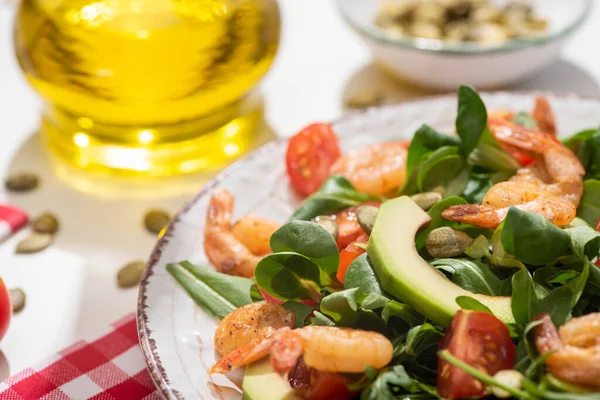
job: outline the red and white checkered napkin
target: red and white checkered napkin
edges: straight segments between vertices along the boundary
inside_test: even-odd
[[[35,366],[28,368],[0,383],[0,400],[82,400],[86,399],[103,400],[162,400],[161,396],[156,389],[147,370],[139,345],[135,317],[132,313],[113,324],[110,331],[91,342],[79,341]]]

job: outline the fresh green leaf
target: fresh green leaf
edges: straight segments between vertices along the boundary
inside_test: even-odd
[[[358,192],[348,180],[341,176],[337,175],[333,175],[327,180],[317,192],[305,199],[298,209],[294,213],[289,220],[310,220],[318,216],[333,213],[350,207],[359,205],[369,201],[378,200],[375,197]]]
[[[465,250],[465,254],[474,259],[479,259],[484,258],[489,259],[491,258],[490,247],[488,239],[484,236],[480,234]]]
[[[383,290],[377,277],[369,261],[367,254],[365,253],[355,259],[349,266],[344,279],[344,288],[346,289],[359,288],[364,293],[372,293],[383,294]]]
[[[600,219],[600,180],[591,179],[584,182],[584,190],[582,199],[577,212],[577,216],[585,220],[589,225],[595,226]]]
[[[523,126],[527,128],[534,129],[538,129],[538,127],[537,123],[533,118],[530,113],[526,112],[518,112],[515,116],[513,120],[515,124]]]
[[[529,272],[525,267],[512,276],[512,291],[511,308],[516,322],[523,325],[528,324],[536,314],[537,307],[540,300],[540,298],[535,288],[536,283],[533,280]]]
[[[337,244],[331,234],[319,225],[315,223],[304,221],[292,221],[287,223],[273,233],[270,239],[270,245],[273,253],[291,252],[298,253],[314,262],[326,275],[332,275],[336,273],[339,265],[339,256]]]
[[[255,278],[257,283],[264,291],[277,298],[283,300],[301,300],[312,299],[312,294],[330,282],[324,282],[324,278],[319,268],[313,261],[297,253],[286,252],[268,255],[261,260],[256,267],[255,272]]]
[[[586,171],[585,177],[588,179],[600,179],[600,129],[593,129],[580,132],[569,138],[564,140],[564,144],[573,150],[580,160]]]
[[[326,316],[320,312],[315,310],[313,315],[314,315],[310,320],[310,325],[317,326],[335,326],[335,323],[332,321]]]
[[[458,136],[453,136],[438,132],[432,128],[426,125],[422,125],[415,133],[408,149],[407,160],[407,167],[406,176],[410,177],[413,173],[432,151],[444,146],[456,146],[460,145],[460,140]]]
[[[196,266],[186,261],[167,265],[167,270],[178,282],[198,305],[207,311],[220,318],[222,318],[231,312],[242,306],[252,303],[253,301],[250,296],[250,290],[253,283],[250,279],[232,276],[204,268]]]
[[[477,147],[471,154],[468,160],[472,165],[487,168],[493,171],[502,172],[512,175],[522,166],[508,153],[498,145],[494,144],[495,141],[489,132],[487,128],[481,141]],[[484,142],[483,141],[488,135],[491,140],[492,141]]]
[[[396,365],[382,370],[374,381],[362,392],[360,400],[393,400],[400,399],[404,400],[431,399],[439,399],[437,392],[435,387],[419,381],[417,377],[411,376],[402,365]]]
[[[437,351],[443,336],[443,332],[432,324],[425,323],[409,330],[404,343],[395,347],[394,354],[394,359],[405,365],[412,371],[424,377],[434,377],[437,365]]]
[[[503,228],[501,238],[501,242],[504,249],[507,253],[526,263],[534,265],[544,265],[553,261],[565,252],[569,246],[570,240],[569,234],[562,229],[555,226],[545,218],[538,214],[523,211],[515,207],[511,207],[503,223]]]
[[[464,158],[467,158],[477,145],[487,125],[487,113],[485,105],[479,95],[472,87],[466,86],[460,86],[458,94],[458,108],[456,120],[456,131],[461,140],[461,152]]]
[[[315,311],[315,307],[293,301],[288,301],[282,305],[282,307],[294,313],[296,317],[294,328],[300,328],[304,327],[306,318],[313,312]]]
[[[323,298],[320,305],[320,309],[322,313],[331,317],[337,326],[352,327],[358,319],[359,302],[364,295],[360,291],[359,289],[355,288],[333,293]]]
[[[472,293],[493,296],[498,296],[502,282],[491,270],[489,266],[479,261],[463,258],[461,259],[440,259],[430,262],[437,269],[446,272],[451,275],[451,279],[455,284]]]
[[[574,254],[581,260],[592,260],[598,256],[600,252],[600,233],[583,221],[583,220],[576,218],[570,227],[565,230],[570,236],[571,248]]]
[[[445,190],[444,193],[444,197],[462,196],[463,193],[467,186],[468,185],[471,173],[468,166],[462,169],[455,177],[444,185]]]
[[[386,323],[388,323],[391,317],[395,317],[405,322],[412,327],[424,323],[424,318],[411,307],[407,305],[377,293],[373,292],[370,293],[362,300],[360,305],[362,309],[374,311],[380,310],[382,320]]]
[[[262,301],[265,299],[264,298],[257,285],[255,283],[251,286],[250,291],[250,296],[253,301]]]
[[[417,186],[420,192],[427,192],[439,186],[444,186],[451,182],[461,171],[464,166],[464,162],[459,153],[459,148],[455,146],[445,146],[439,148],[431,153],[424,162],[420,165],[417,180]]]
[[[480,311],[488,313],[493,315],[493,312],[486,306],[474,298],[470,296],[458,296],[455,300],[458,305],[464,310]]]
[[[525,268],[524,264],[513,256],[509,254],[505,251],[501,240],[504,227],[504,222],[502,222],[498,228],[494,232],[492,236],[492,255],[490,259],[491,264],[496,267],[519,268]]]
[[[568,271],[563,271],[559,272],[549,280],[548,279],[548,283],[564,285],[581,274],[575,271],[567,270]]]

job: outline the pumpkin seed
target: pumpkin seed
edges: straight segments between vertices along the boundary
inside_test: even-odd
[[[149,232],[157,235],[170,223],[171,217],[168,213],[162,210],[150,210],[145,214],[144,219],[144,223],[145,227]]]
[[[17,313],[23,310],[25,306],[26,302],[26,296],[24,291],[20,288],[15,288],[9,290],[10,297],[12,305],[13,313]]]
[[[38,187],[39,183],[39,179],[37,175],[31,173],[23,172],[11,175],[6,179],[5,184],[6,189],[11,191],[18,192],[24,192],[32,190]]]
[[[136,286],[140,283],[142,276],[146,266],[145,262],[140,261],[136,261],[127,264],[120,269],[117,275],[117,280],[118,286],[122,288],[126,288]]]
[[[59,222],[56,216],[55,217],[52,213],[46,212],[35,219],[32,224],[32,228],[34,232],[41,233],[56,234],[59,228]]]
[[[445,258],[458,256],[464,253],[465,250],[473,240],[473,239],[464,232],[455,230],[449,227],[442,227],[433,230],[426,236],[425,243],[425,247],[430,255],[435,258]]]
[[[435,192],[424,192],[411,196],[411,199],[421,208],[425,211],[429,210],[433,205],[442,200],[442,194]]]
[[[328,216],[319,216],[315,218],[313,222],[314,222],[319,225],[332,235],[333,238],[337,240],[339,230],[338,229],[338,225],[335,219],[335,218]]]
[[[359,207],[356,211],[356,215],[358,223],[365,232],[370,235],[372,231],[379,209],[376,207],[368,205],[364,205]]]
[[[41,233],[33,232],[31,235],[25,238],[18,243],[16,247],[16,254],[28,254],[40,252],[50,246],[53,241],[53,235],[48,233]]]

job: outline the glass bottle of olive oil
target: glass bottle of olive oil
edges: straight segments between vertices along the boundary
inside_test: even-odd
[[[22,0],[16,22],[15,45],[18,60],[28,80],[48,103],[43,115],[42,136],[55,153],[82,167],[93,169],[106,169],[150,175],[168,175],[209,168],[239,154],[252,140],[255,128],[261,116],[261,108],[253,104],[248,95],[273,62],[279,39],[279,11],[275,0]]]

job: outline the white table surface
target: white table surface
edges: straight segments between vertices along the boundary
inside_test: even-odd
[[[90,338],[125,314],[136,311],[137,289],[119,290],[115,282],[116,270],[131,259],[146,259],[156,239],[141,229],[141,216],[149,207],[163,207],[174,212],[200,188],[206,176],[202,175],[163,182],[132,185],[126,182],[89,182],[85,176],[53,170],[35,134],[38,124],[39,101],[22,77],[12,52],[12,24],[14,5],[6,4],[12,0],[0,0],[0,178],[10,170],[30,170],[42,175],[42,186],[37,192],[19,195],[9,194],[0,186],[0,202],[8,202],[22,207],[33,215],[48,209],[59,215],[63,226],[55,244],[49,249],[36,255],[14,256],[15,243],[28,232],[24,231],[0,245],[0,275],[10,287],[22,287],[28,295],[27,309],[14,317],[8,333],[0,344],[0,349],[8,364],[0,359],[0,378],[17,372],[39,359],[81,338]],[[263,84],[267,123],[277,136],[289,136],[309,122],[334,119],[343,112],[342,99],[346,94],[366,86],[376,87],[387,92],[391,102],[428,93],[391,80],[373,66],[367,49],[341,20],[332,0],[281,0],[283,27],[282,43],[276,62]],[[600,53],[597,48],[600,34],[600,8],[596,7],[592,16],[568,45],[561,61],[513,88],[550,90],[596,96],[600,94]]]

